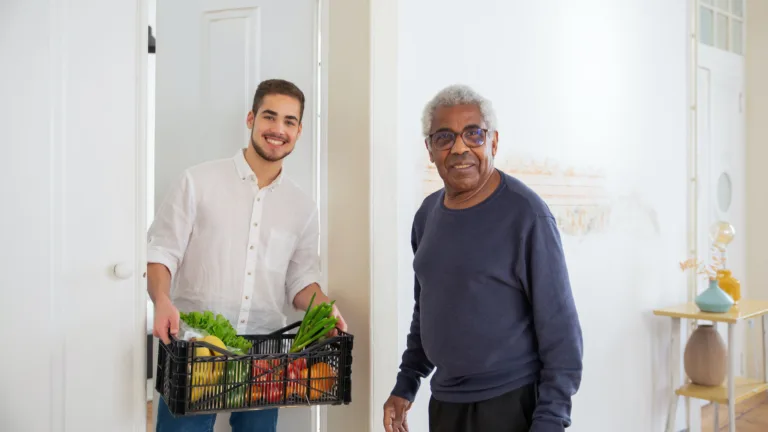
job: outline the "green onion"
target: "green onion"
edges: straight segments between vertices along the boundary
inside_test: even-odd
[[[299,328],[289,352],[294,353],[300,351],[313,342],[324,336],[336,326],[337,319],[331,315],[335,301],[333,301],[329,304],[324,302],[318,305],[312,306],[315,296],[313,295],[312,299]]]

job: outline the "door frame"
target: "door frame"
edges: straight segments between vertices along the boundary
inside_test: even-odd
[[[321,287],[325,287],[326,294],[330,296],[328,281],[328,199],[328,109],[328,72],[329,46],[330,0],[315,0],[316,27],[315,36],[319,36],[316,49],[314,50],[315,64],[314,90],[316,97],[316,122],[313,152],[315,160],[315,189],[313,193],[318,206],[320,230],[319,250],[321,269]],[[311,409],[311,422],[312,432],[327,432],[327,407],[317,406]]]
[[[698,167],[698,149],[699,143],[697,130],[698,126],[697,116],[698,90],[698,77],[699,11],[699,0],[688,0],[688,7],[688,81],[688,140],[687,144],[688,150],[688,232],[687,245],[689,257],[697,259],[699,255],[698,234],[698,192],[699,188]],[[689,398],[684,398],[686,428],[690,431],[701,431],[701,404]],[[693,302],[697,294],[697,272],[689,271],[687,276],[687,302]],[[688,340],[695,329],[697,323],[693,320],[687,320],[683,342]],[[684,342],[679,347],[684,348],[686,343]],[[682,383],[674,383],[674,386],[678,386]],[[674,393],[675,388],[669,390]],[[673,397],[679,397],[673,393]]]
[[[146,294],[147,204],[147,168],[148,62],[147,58],[149,9],[148,0],[137,0],[138,19],[136,32],[137,36],[136,63],[137,106],[136,110],[138,129],[136,148],[138,160],[136,174],[137,189],[136,200],[137,221],[136,258],[137,266],[142,276],[136,278],[136,319],[145,330],[147,316],[146,309]],[[317,202],[320,219],[320,239],[319,250],[321,265],[321,286],[328,287],[328,205],[327,201],[328,185],[327,165],[328,141],[328,75],[326,65],[328,65],[330,40],[328,34],[330,11],[329,0],[314,0],[317,45],[314,51],[315,68],[312,92],[316,97],[317,118],[312,151],[316,163],[314,175],[316,186],[312,194]],[[146,336],[142,330],[141,339],[143,348],[134,354],[134,363],[141,366],[134,368],[134,391],[141,395],[142,405],[136,408],[141,414],[141,430],[146,430],[146,364],[147,348],[145,344]],[[327,432],[327,407],[311,407],[311,432]]]
[[[136,194],[135,198],[136,222],[136,243],[135,266],[138,270],[135,280],[135,313],[136,327],[141,328],[140,340],[142,349],[135,350],[133,360],[135,364],[133,382],[134,390],[137,394],[133,399],[139,406],[135,407],[137,414],[141,420],[138,424],[138,430],[146,431],[147,401],[147,337],[146,333],[147,311],[147,235],[147,139],[148,127],[147,123],[148,103],[148,48],[149,38],[148,33],[149,11],[148,0],[136,0],[137,12],[136,47],[135,54],[137,105],[135,110],[137,129],[136,156],[137,160],[136,169]]]

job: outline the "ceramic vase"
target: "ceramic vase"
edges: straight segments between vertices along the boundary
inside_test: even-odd
[[[718,285],[717,279],[710,279],[708,288],[696,297],[695,302],[701,311],[713,313],[725,313],[729,311],[734,304],[733,298],[720,288]]]
[[[717,271],[717,278],[719,287],[734,299],[734,303],[738,303],[741,298],[741,290],[740,281],[732,276],[731,270],[725,269]]]
[[[686,345],[684,353],[684,369],[692,383],[703,386],[719,386],[724,382],[727,372],[727,351],[724,341],[713,325],[700,325],[692,334]]]

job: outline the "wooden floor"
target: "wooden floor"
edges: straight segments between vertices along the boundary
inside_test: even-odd
[[[736,414],[737,420],[736,424],[737,432],[764,432],[768,431],[768,393],[763,394],[752,398],[736,406]],[[714,414],[714,405],[708,405],[702,409],[702,432],[713,432]],[[719,417],[720,429],[716,432],[728,432],[728,419],[727,406],[719,405]],[[152,402],[147,402],[147,431],[155,430],[152,422]]]
[[[153,431],[154,427],[152,423],[152,417],[153,413],[152,408],[152,403],[151,401],[147,403],[147,411],[146,415],[147,421],[147,431]]]
[[[768,431],[768,393],[763,393],[762,395],[753,397],[741,403],[736,405],[736,428],[737,432],[764,432]],[[714,432],[714,405],[710,404],[702,409],[702,432]],[[728,414],[727,405],[719,405],[719,429],[717,432],[728,432]]]

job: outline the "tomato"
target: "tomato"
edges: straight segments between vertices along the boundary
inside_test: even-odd
[[[306,380],[302,380],[302,372],[307,369],[306,358],[299,358],[290,363],[287,368],[287,373],[289,382],[287,386],[287,398],[296,395],[301,396],[306,386]]]
[[[269,404],[274,404],[282,401],[283,378],[283,373],[279,360],[254,360],[252,367],[252,378],[254,382],[252,389],[251,402],[258,405],[261,400]]]
[[[290,363],[287,368],[288,378],[290,380],[296,380],[300,379],[302,370],[306,369],[307,367],[306,359],[302,358],[299,358]]]
[[[283,400],[282,395],[283,383],[276,382],[266,384],[266,389],[263,390],[262,395],[264,399],[267,403],[272,404],[280,403]]]
[[[278,377],[283,373],[279,368],[280,365],[278,360],[254,360],[252,366],[253,375],[251,376],[257,381],[271,381],[274,375]]]
[[[269,383],[255,384],[252,389],[251,398],[252,403],[256,405],[260,405],[262,401],[268,404],[274,404],[281,403],[283,399],[283,383],[275,382],[267,382]]]

